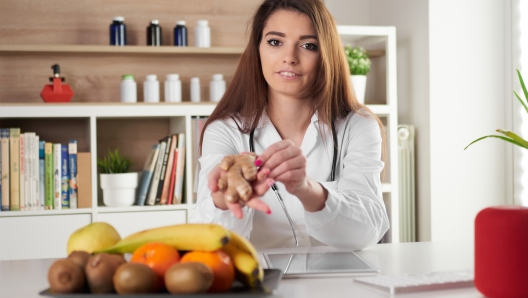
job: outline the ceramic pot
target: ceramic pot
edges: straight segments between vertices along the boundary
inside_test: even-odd
[[[364,104],[365,102],[365,92],[366,88],[367,76],[365,75],[350,75],[353,87],[353,89],[355,92],[356,97],[359,103]]]
[[[100,174],[100,182],[103,193],[103,200],[105,205],[111,207],[124,207],[134,205],[136,194],[136,189],[138,185],[138,173],[123,173],[121,174]]]

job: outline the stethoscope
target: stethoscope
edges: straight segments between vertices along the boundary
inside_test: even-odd
[[[275,194],[289,222],[292,231],[294,236],[296,247],[298,247],[298,241],[293,224],[292,220],[285,206],[282,198],[275,183],[271,187]],[[331,174],[330,181],[334,181],[335,177],[336,165],[338,153],[338,144],[337,135],[335,129],[333,121],[332,124],[332,133],[334,146],[333,151],[332,171]],[[249,147],[251,152],[255,153],[254,144],[254,136],[255,128],[253,128],[250,133],[249,138]],[[286,272],[290,262],[291,262],[291,257],[289,261],[285,271]]]

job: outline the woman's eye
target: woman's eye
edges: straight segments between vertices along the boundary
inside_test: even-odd
[[[273,47],[279,46],[280,42],[279,40],[273,39],[269,39],[271,40],[267,40],[267,43]]]
[[[319,47],[315,44],[311,43],[306,43],[301,46],[302,47],[310,51],[316,51],[318,48]]]

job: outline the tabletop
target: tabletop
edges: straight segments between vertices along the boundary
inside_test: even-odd
[[[356,253],[379,270],[381,274],[395,274],[470,269],[474,268],[474,256],[473,243],[447,242],[420,242],[416,243],[377,244]],[[273,297],[295,298],[328,297],[391,297],[388,293],[354,282],[352,277],[333,277],[331,278],[317,278],[283,279],[277,293]],[[0,297],[17,297],[32,298],[41,297],[38,293],[48,287],[46,275],[49,267],[55,259],[33,259],[26,260],[0,261]],[[413,297],[484,297],[473,287],[466,288],[431,291],[395,295],[402,298]],[[311,251],[333,250],[330,248],[310,248]],[[275,252],[290,252],[292,249],[276,249]]]

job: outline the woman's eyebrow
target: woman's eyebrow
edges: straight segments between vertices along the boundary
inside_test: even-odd
[[[265,36],[272,35],[274,35],[282,37],[286,37],[286,34],[285,34],[281,32],[274,31],[270,31],[266,33]],[[307,39],[316,39],[317,41],[317,36],[315,35],[303,35],[298,39],[302,40]]]

